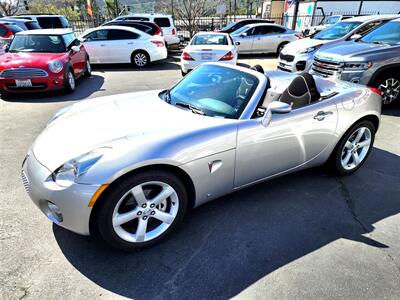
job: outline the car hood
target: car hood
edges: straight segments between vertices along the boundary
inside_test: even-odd
[[[306,49],[312,47],[319,45],[323,45],[333,41],[327,40],[322,40],[307,38],[303,38],[305,39],[300,39],[292,42],[286,45],[282,51],[282,54],[292,54],[292,55],[300,52],[301,51]]]
[[[27,53],[22,52],[18,53],[7,53],[1,56],[0,57],[0,69],[11,68],[21,68],[19,67],[34,68],[47,66],[50,61],[56,59],[63,59],[65,55],[64,53]]]
[[[202,129],[237,122],[233,120],[208,117],[194,114],[188,111],[169,104],[158,98],[159,91],[152,91],[109,96],[85,101],[74,105],[68,110],[49,124],[36,140],[32,148],[33,154],[44,166],[53,171],[69,160],[98,148],[108,146],[113,147],[127,146],[121,140],[126,141],[139,147],[143,144],[156,142],[187,134]],[[222,151],[226,149],[216,149]]]
[[[324,49],[319,50],[315,55],[316,58],[338,61],[339,62],[345,62],[354,59],[362,61],[366,61],[373,56],[379,57],[387,52],[396,53],[396,47],[398,52],[400,50],[400,46],[394,46],[377,44],[358,42],[348,41],[350,42],[341,42]]]

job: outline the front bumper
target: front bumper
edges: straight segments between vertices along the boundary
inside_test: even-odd
[[[64,71],[59,74],[50,74],[46,77],[28,78],[0,78],[0,92],[13,93],[36,92],[56,90],[61,90],[64,86]],[[21,88],[16,86],[16,80],[25,80],[30,79],[32,83],[32,87],[25,87]]]
[[[286,55],[286,58],[284,55],[280,55],[278,59],[278,69],[294,73],[308,72],[310,69],[312,65],[313,55],[315,53],[308,53],[306,54],[305,54]],[[287,59],[288,56],[289,57],[293,58],[293,60],[289,61]]]
[[[36,206],[52,221],[60,226],[79,234],[85,235],[89,235],[89,221],[92,208],[88,206],[90,200],[97,190],[99,189],[100,185],[74,184],[67,188],[62,188],[53,181],[51,177],[51,172],[37,160],[31,151],[24,161],[22,168],[22,178],[25,189]],[[62,220],[60,221],[52,217],[49,210],[49,202],[55,204],[62,215]]]

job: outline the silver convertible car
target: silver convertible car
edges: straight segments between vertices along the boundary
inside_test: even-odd
[[[104,97],[75,104],[60,111],[53,117],[31,147],[22,165],[22,175],[25,188],[36,205],[51,221],[69,230],[84,235],[97,234],[110,245],[127,251],[151,245],[170,235],[181,221],[188,210],[206,202],[264,180],[303,169],[327,163],[340,175],[351,174],[363,165],[371,151],[380,118],[381,98],[378,90],[346,82],[315,78],[307,73],[297,75],[271,72],[271,79],[262,73],[244,67],[207,63],[195,69],[169,90],[142,92]]]

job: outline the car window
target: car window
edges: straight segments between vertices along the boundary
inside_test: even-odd
[[[112,29],[113,30],[108,30],[107,39],[108,40],[119,40],[132,39],[136,39],[140,36],[138,34],[126,30],[122,30]]]
[[[154,22],[160,27],[169,27],[171,26],[169,18],[168,18],[162,17],[164,18],[154,18]]]
[[[180,103],[185,103],[201,110],[208,116],[225,118],[238,119],[253,95],[259,83],[258,78],[246,72],[221,66],[211,65],[201,65],[192,71],[171,90],[169,94],[169,102],[173,105]]]
[[[107,40],[107,30],[96,30],[84,36],[86,42],[87,41],[100,41]]]
[[[20,26],[14,25],[7,25],[7,26],[12,32],[14,34],[18,32],[20,32],[24,30],[19,27]]]
[[[361,42],[369,43],[386,44],[394,45],[396,44],[400,44],[400,22],[392,22],[394,21],[386,23],[385,24],[377,28],[366,35],[361,39]]]
[[[283,33],[287,30],[281,27],[275,26],[268,26],[268,30],[269,32],[267,33],[272,34],[276,34]]]
[[[381,22],[383,21],[374,21],[369,23],[364,26],[363,26],[355,32],[355,34],[364,35],[371,31],[373,29],[377,26],[383,23]]]
[[[220,34],[197,34],[199,35],[195,35],[192,41],[191,45],[228,45],[228,40],[226,35]]]
[[[314,34],[313,39],[328,40],[332,40],[336,39],[341,38],[350,32],[361,24],[361,22],[340,22],[326,29],[321,31],[315,35]]]
[[[74,33],[69,33],[71,34],[67,34],[63,35],[64,42],[67,48],[69,47],[72,42],[76,40],[76,37]]]
[[[4,36],[8,31],[6,27],[4,25],[0,25],[0,36]]]
[[[26,26],[28,30],[37,29],[41,29],[41,28],[38,23],[39,22],[33,21],[27,21],[29,22],[25,22],[25,26]]]
[[[244,26],[231,33],[231,35],[239,35],[244,32],[246,32],[248,35],[251,30],[252,32],[252,27],[250,30],[249,29],[249,26]],[[249,32],[248,33],[248,29],[249,31]]]
[[[54,28],[64,28],[64,27],[60,19],[61,18],[55,17],[53,19],[52,17],[53,27]]]
[[[145,21],[149,21],[149,18],[143,17],[125,17],[120,19],[127,20],[132,20]]]
[[[66,47],[62,38],[60,35],[16,35],[11,43],[9,48],[9,52],[30,52],[53,53],[61,53],[66,51]]]
[[[44,17],[38,17],[37,20],[41,28],[46,29],[52,29],[53,27],[53,22],[52,18]]]

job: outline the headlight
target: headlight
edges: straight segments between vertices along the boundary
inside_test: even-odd
[[[351,70],[366,70],[373,66],[371,62],[346,62],[348,63],[344,63],[344,69]]]
[[[59,60],[53,60],[49,62],[48,66],[51,72],[56,73],[60,73],[63,69],[63,63]]]
[[[112,149],[109,147],[102,147],[104,148],[99,148],[87,153],[80,156],[65,163],[53,172],[52,176],[55,183],[63,187],[69,187],[74,183],[84,174],[96,163],[100,160],[106,151]]]
[[[310,53],[315,51],[321,47],[323,45],[315,45],[317,46],[310,47],[300,51],[299,53],[302,54]]]

